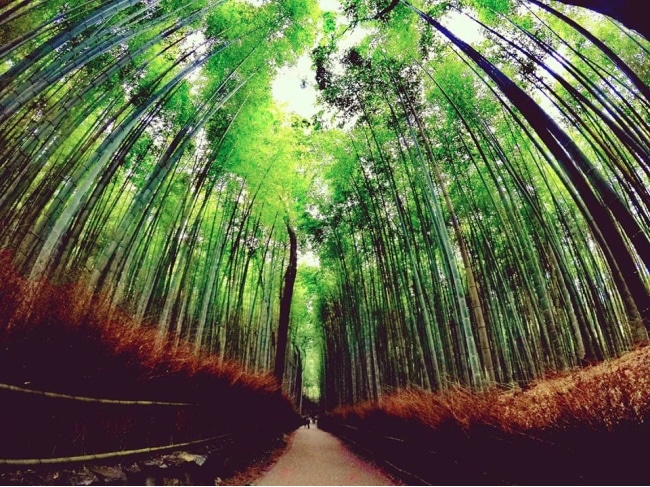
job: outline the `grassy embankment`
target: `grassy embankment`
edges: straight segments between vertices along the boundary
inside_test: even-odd
[[[299,419],[291,403],[271,375],[246,373],[237,364],[221,361],[215,357],[198,357],[189,345],[162,339],[155,330],[144,326],[137,327],[126,313],[113,312],[100,302],[91,303],[82,285],[55,286],[46,281],[28,282],[14,271],[10,252],[0,253],[0,383],[25,389],[94,398],[184,403],[184,405],[154,404],[113,404],[44,396],[0,388],[0,399],[3,405],[0,417],[0,459],[64,457],[161,446],[224,435],[233,435],[219,440],[226,464],[241,464],[247,454],[262,450],[272,441],[297,425]]]
[[[385,397],[378,403],[369,402],[335,410],[320,421],[321,426],[352,440],[361,447],[416,475],[407,479],[412,483],[451,484],[605,485],[648,484],[650,476],[647,466],[647,441],[650,436],[650,347],[642,347],[620,358],[532,384],[525,390],[497,391],[474,393],[457,387],[442,394],[432,394],[414,391],[398,392]]]

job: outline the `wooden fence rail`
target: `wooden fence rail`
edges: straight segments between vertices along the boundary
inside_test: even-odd
[[[210,404],[197,404],[185,402],[99,398],[32,389],[22,386],[0,383],[0,403],[2,407],[0,418],[0,465],[33,465],[80,462],[179,449],[219,440],[250,426],[237,418],[226,418],[219,409],[217,400]]]
[[[152,401],[148,400],[122,400],[99,398],[65,394],[53,392],[36,390],[13,385],[0,383],[0,390],[4,390],[47,397],[55,399],[61,399],[102,404],[127,405],[160,406],[175,406],[180,407],[197,406],[197,404],[181,402]]]
[[[122,450],[118,451],[84,455],[67,457],[46,458],[38,459],[0,459],[0,465],[21,466],[63,464],[94,461],[151,453],[157,453],[210,443],[227,438],[232,437],[232,433],[216,436],[208,438],[162,446],[130,450]]]

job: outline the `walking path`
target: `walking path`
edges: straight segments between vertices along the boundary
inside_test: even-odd
[[[387,486],[399,485],[389,478],[376,467],[359,458],[344,445],[340,439],[313,426],[309,429],[302,427],[296,431],[287,450],[271,468],[253,484],[261,486],[265,485],[288,486],[294,485],[313,486],[327,485],[334,486],[343,486],[364,485]]]

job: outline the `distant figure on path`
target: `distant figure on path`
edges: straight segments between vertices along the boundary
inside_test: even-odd
[[[310,425],[311,421],[309,417],[307,416],[308,417],[303,417],[303,426],[306,426],[308,430],[309,428],[310,430]]]

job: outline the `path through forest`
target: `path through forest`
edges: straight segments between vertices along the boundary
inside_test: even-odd
[[[313,426],[309,429],[301,428],[296,431],[287,450],[279,459],[254,485],[336,485],[340,486],[353,485],[371,485],[384,486],[399,485],[376,467],[361,459],[346,447],[341,440],[326,432]]]

